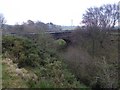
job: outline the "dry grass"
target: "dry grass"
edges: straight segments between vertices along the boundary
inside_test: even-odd
[[[2,76],[3,80],[3,84],[2,82],[3,88],[28,88],[27,83],[28,80],[30,79],[37,80],[37,76],[36,75],[32,73],[27,71],[26,69],[22,68],[21,69],[17,67],[17,64],[13,63],[11,59],[7,58],[2,60],[3,69],[2,74],[3,72],[3,78]]]

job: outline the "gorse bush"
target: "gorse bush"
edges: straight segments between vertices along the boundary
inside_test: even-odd
[[[2,41],[3,49],[3,54],[6,55],[8,55],[9,54],[9,58],[12,58],[13,61],[18,64],[18,67],[23,68],[23,67],[28,69],[37,75],[38,79],[36,80],[32,80],[32,78],[29,80],[28,80],[27,84],[29,88],[66,88],[87,88],[85,85],[81,84],[80,83],[80,82],[76,80],[75,76],[67,69],[66,65],[62,62],[62,58],[58,55],[56,49],[58,47],[53,47],[54,45],[54,40],[47,37],[44,34],[43,36],[39,36],[40,39],[36,39],[36,43],[31,40],[27,38],[12,36],[3,36],[3,43]],[[48,38],[49,41],[47,41],[47,38]],[[6,54],[7,52],[8,54]]]
[[[37,72],[35,73],[39,76],[39,80],[36,85],[34,81],[33,83],[30,87],[33,88],[34,88],[34,86],[31,86],[34,85],[38,88],[52,88],[50,87],[59,88],[69,88],[67,87],[72,88],[88,88],[84,85],[80,84],[80,82],[76,80],[74,75],[69,72],[66,68],[66,67],[62,61],[55,61],[51,63],[48,59],[47,61],[47,65],[46,63],[45,65],[40,67],[40,68],[35,70],[34,72]]]
[[[14,58],[14,62],[17,62],[19,67],[29,66],[32,67],[36,67],[41,64],[44,65],[45,61],[44,59],[48,57],[52,57],[54,53],[54,50],[52,53],[52,50],[46,49],[42,47],[42,45],[40,46],[39,44],[35,44],[30,40],[26,38],[27,39],[18,37],[10,36],[4,36],[3,39],[3,43],[2,41],[3,47],[3,53],[9,52],[7,53],[11,54],[9,55]]]
[[[59,39],[55,41],[55,42],[57,49],[57,50],[61,50],[65,49],[66,44],[67,45],[66,41],[62,39]]]
[[[5,36],[4,35],[2,44],[3,48],[3,53],[8,52],[10,55],[14,60],[14,62],[17,62],[19,67],[30,66],[34,67],[38,65],[39,64],[41,60],[39,59],[41,59],[38,54],[40,52],[37,50],[37,46],[30,41],[31,40],[21,38],[19,37],[9,36]]]
[[[3,53],[7,53],[5,52],[9,53],[11,58],[14,58],[14,62],[17,62],[19,67],[26,67],[24,66],[36,67],[40,65],[40,64],[44,65],[46,61],[44,61],[48,58],[49,58],[53,57],[58,58],[58,56],[56,52],[56,48],[53,46],[55,46],[52,38],[43,33],[44,34],[40,34],[40,36],[36,37],[38,38],[34,40],[36,40],[36,43],[33,41],[27,38],[20,37],[10,36],[3,36],[3,40],[2,44],[3,48],[2,48]],[[54,60],[56,59],[52,59],[51,62]]]
[[[106,88],[104,87],[109,88],[114,88],[118,87],[118,79],[119,81],[118,76],[118,72],[117,67],[113,64],[109,64],[107,61],[107,59],[106,61],[104,57],[103,60],[99,61],[98,60],[98,64],[99,72],[98,73],[99,81],[101,85],[101,87]]]

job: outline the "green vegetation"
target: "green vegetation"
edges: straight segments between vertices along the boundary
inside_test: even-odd
[[[2,76],[3,82],[3,88],[60,88],[76,88],[91,89],[111,88],[115,89],[120,88],[120,81],[118,77],[118,72],[120,72],[120,67],[118,63],[118,48],[119,40],[118,36],[119,32],[113,30],[118,19],[118,6],[115,4],[102,5],[104,6],[98,7],[89,8],[84,15],[83,13],[83,20],[82,22],[86,25],[83,27],[77,27],[76,30],[71,32],[68,38],[71,40],[61,39],[55,40],[52,36],[48,34],[48,32],[45,33],[44,31],[50,30],[49,25],[53,31],[57,30],[61,31],[61,28],[51,23],[45,24],[41,22],[34,22],[28,19],[28,22],[21,25],[15,25],[11,27],[10,25],[4,27],[4,20],[3,16],[0,16],[1,20],[1,27],[4,29],[2,41],[3,61],[2,59],[3,69],[3,78]],[[5,34],[9,34],[8,36]],[[116,37],[115,35],[116,32]]]
[[[31,77],[26,79],[26,77],[20,76],[16,76],[12,75],[15,73],[7,72],[10,70],[6,70],[9,66],[3,64],[3,87],[14,87],[10,82],[21,83],[20,85],[16,84],[15,87],[38,88],[85,88],[89,87],[93,88],[98,86],[101,88],[114,88],[119,87],[118,84],[118,61],[118,48],[117,50],[118,44],[118,40],[117,38],[115,42],[111,41],[111,36],[107,32],[106,34],[107,30],[100,31],[99,28],[91,28],[93,29],[88,28],[86,32],[81,29],[77,28],[79,29],[72,33],[74,37],[71,39],[72,43],[70,46],[66,47],[66,43],[65,41],[61,39],[57,40],[54,40],[49,34],[41,33],[33,39],[31,36],[31,38],[20,36],[3,36],[2,46],[3,52],[3,58],[10,58],[13,62],[13,63],[17,64],[17,68],[23,68],[30,72],[29,75],[32,73],[33,76],[37,76],[37,79],[32,79],[32,75]]]
[[[14,71],[14,68],[10,68],[10,66],[7,64],[7,62],[6,63],[2,63],[2,69],[3,71],[2,71],[2,88],[28,88],[27,84],[26,83],[25,81],[21,79],[21,77],[17,76],[15,72],[13,72]],[[5,61],[5,60],[2,60]],[[7,61],[7,60],[6,61]],[[12,70],[11,70],[12,69]]]
[[[34,80],[31,78],[27,80],[22,78],[22,80],[20,77],[12,75],[6,70],[7,66],[3,64],[3,81],[4,79],[3,86],[4,88],[13,87],[14,87],[14,86],[9,83],[14,82],[18,83],[17,81],[22,84],[24,84],[23,87],[36,88],[66,88],[87,88],[85,85],[81,84],[80,83],[80,82],[76,80],[75,76],[68,70],[66,65],[62,62],[62,58],[58,55],[57,54],[55,47],[53,49],[50,44],[52,44],[52,39],[51,42],[46,40],[48,39],[47,38],[44,34],[43,36],[39,36],[39,41],[35,43],[33,41],[26,38],[19,37],[13,36],[3,36],[3,43],[2,41],[3,47],[3,58],[7,58],[5,57],[12,59],[13,62],[16,63],[19,68],[24,68],[30,72],[31,72],[37,75],[38,78]],[[19,84],[21,88],[23,86]],[[52,48],[49,48],[49,44],[50,46]],[[16,85],[15,87],[19,87]]]
[[[66,43],[67,44],[65,40],[61,39],[59,39],[55,41],[56,46],[57,44],[57,48],[58,50],[62,50],[66,47]]]
[[[99,28],[91,28],[93,29],[87,28],[88,32],[87,30],[86,32],[81,29],[76,30],[73,34],[74,37],[72,38],[74,43],[68,48],[66,52],[63,53],[63,55],[65,59],[66,64],[68,65],[70,69],[80,81],[85,83],[85,84],[89,86],[94,87],[98,86],[102,88],[115,88],[119,87],[118,82],[118,74],[119,70],[118,61],[118,40],[112,41],[111,40],[110,34],[107,34],[106,32],[107,30],[100,31]],[[98,83],[99,81],[99,85]]]
[[[38,53],[39,53],[37,48],[36,45],[32,44],[33,43],[29,40],[20,38],[21,37],[6,36],[4,37],[3,38],[3,43],[2,41],[3,45],[3,53],[7,53],[11,55],[8,55],[15,61],[13,62],[17,62],[18,63],[18,67],[31,66],[35,67],[36,66],[40,63],[42,62],[37,63],[39,62],[36,61],[42,61],[37,59],[42,59],[40,58],[39,58]]]

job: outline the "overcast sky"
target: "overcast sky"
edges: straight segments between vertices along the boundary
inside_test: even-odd
[[[58,25],[71,25],[71,21],[73,20],[73,25],[80,25],[80,21],[82,20],[82,14],[85,13],[85,10],[90,7],[93,6],[99,6],[101,5],[110,3],[110,4],[114,3],[118,3],[120,1],[118,0],[0,0],[0,13],[4,13],[3,14],[6,19],[8,24],[14,24],[18,22],[19,23],[25,22],[30,19],[30,20],[37,21],[37,20],[41,21],[45,23],[51,22]]]

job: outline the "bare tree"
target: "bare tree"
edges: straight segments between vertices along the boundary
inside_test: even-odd
[[[84,15],[83,13],[83,21],[82,22],[87,26],[96,26],[106,28],[110,28],[115,26],[118,19],[118,5],[116,4],[106,4],[108,5],[104,5],[100,7],[94,7],[88,8],[88,9]]]
[[[107,34],[109,29],[110,28],[114,28],[114,27],[117,23],[119,13],[118,12],[118,5],[116,4],[106,4],[108,5],[104,5],[99,7],[94,7],[88,8],[88,9],[84,15],[83,13],[83,20],[82,22],[88,27],[87,30],[89,30],[89,33],[92,39],[93,47],[92,49],[93,57],[94,58],[95,51],[96,41],[99,41],[100,42],[100,46],[103,48],[104,48],[103,43],[103,42],[105,39],[106,37],[107,39],[109,34]],[[102,29],[102,33],[101,31]]]
[[[4,16],[1,14],[0,15],[0,28],[2,28],[6,21],[5,20]]]

